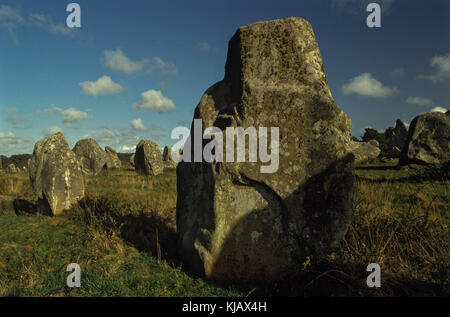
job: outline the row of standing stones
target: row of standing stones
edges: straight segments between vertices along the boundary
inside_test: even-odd
[[[103,150],[95,140],[90,138],[78,141],[72,150],[70,148],[62,133],[59,132],[36,143],[33,153],[28,165],[29,174],[32,187],[38,198],[38,210],[43,214],[56,215],[67,209],[84,197],[85,188],[84,181],[84,176],[95,176],[104,169],[119,169],[122,165],[116,151],[108,146]],[[149,140],[143,140],[136,146],[135,165],[136,170],[147,175],[157,175],[162,173],[165,165],[164,159],[159,150],[157,144]],[[170,167],[172,163],[166,163]]]
[[[336,246],[346,233],[352,213],[352,202],[355,183],[354,162],[380,152],[376,141],[360,144],[350,141],[351,120],[334,101],[328,86],[320,52],[311,25],[302,18],[289,18],[280,20],[261,22],[239,28],[229,42],[225,77],[206,91],[195,110],[194,119],[201,119],[204,127],[216,126],[225,131],[226,127],[280,127],[280,155],[278,172],[270,174],[260,174],[260,163],[200,162],[170,162],[170,148],[166,147],[162,156],[157,144],[149,140],[140,141],[130,162],[136,170],[149,175],[161,174],[168,163],[177,168],[177,209],[176,217],[180,257],[188,270],[216,281],[225,283],[266,282],[274,281],[296,273],[307,256],[323,254]],[[44,209],[56,214],[70,207],[84,196],[84,175],[96,175],[105,165],[109,168],[120,168],[120,162],[114,150],[108,147],[103,151],[93,139],[80,140],[72,151],[61,133],[57,133],[36,143],[29,167],[31,183]],[[406,142],[392,138],[401,154],[401,162],[445,163],[449,161],[450,133],[450,116],[448,112],[426,114],[416,117],[411,124]],[[399,149],[399,142],[404,142],[403,150]]]

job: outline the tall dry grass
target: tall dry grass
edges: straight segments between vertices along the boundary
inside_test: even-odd
[[[22,172],[14,174],[10,174],[4,173],[0,174],[0,195],[7,196],[14,196],[21,197],[30,196],[33,194],[28,175],[28,173]]]

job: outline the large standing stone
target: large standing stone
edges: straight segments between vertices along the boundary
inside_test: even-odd
[[[134,158],[135,165],[135,169],[139,172],[143,173],[147,175],[158,175],[163,173],[164,167],[162,156],[158,145],[150,140],[141,140],[136,147],[135,160]]]
[[[77,142],[73,150],[77,156],[81,164],[83,173],[87,175],[95,176],[104,168],[107,162],[107,158],[106,154],[103,150],[94,139],[89,138],[87,139],[83,139]]]
[[[337,245],[346,232],[352,212],[352,198],[354,183],[353,164],[354,156],[348,152],[351,121],[334,101],[328,87],[320,53],[311,25],[305,19],[290,18],[281,20],[262,22],[239,28],[230,41],[224,79],[207,90],[195,110],[194,119],[202,119],[202,129],[213,126],[220,127],[226,148],[225,128],[240,126],[246,129],[250,127],[271,127],[279,127],[279,169],[273,173],[261,173],[261,167],[269,164],[261,162],[261,156],[256,163],[208,162],[204,160],[199,163],[180,162],[177,169],[177,224],[181,256],[188,269],[218,281],[231,282],[263,281],[268,282],[298,271],[307,256],[322,253]],[[194,140],[189,138],[183,149],[183,157],[193,156]],[[250,152],[246,143],[246,153]],[[191,137],[195,127],[193,123]]]
[[[401,154],[402,149],[407,139],[408,131],[404,123],[399,119],[398,119],[394,128],[388,128],[384,134],[387,140],[387,147],[383,154],[383,156],[390,158],[399,158]]]
[[[69,208],[80,199],[84,196],[84,178],[80,164],[75,154],[70,148],[62,133],[58,132],[52,136],[46,138],[36,143],[29,166],[29,174],[32,186],[39,199],[39,208],[44,208],[44,212],[50,211],[54,216]]]
[[[362,142],[350,141],[350,151],[354,154],[356,163],[360,163],[369,161],[375,159],[379,156],[381,151],[379,147],[379,142],[375,140],[371,140],[367,142]]]
[[[401,165],[412,163],[417,163],[444,164],[450,161],[450,110],[445,113],[433,112],[417,116],[411,123],[409,128],[407,140],[402,150],[400,161]]]
[[[115,150],[108,146],[105,147],[106,159],[106,165],[107,169],[120,169],[121,167],[121,162]]]

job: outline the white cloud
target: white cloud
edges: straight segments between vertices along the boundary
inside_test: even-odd
[[[434,105],[434,101],[428,98],[414,97],[409,96],[406,101],[409,104],[419,105],[422,106],[426,106],[430,107]]]
[[[22,24],[26,23],[20,12],[18,8],[13,8],[7,5],[0,4],[0,23],[7,25]]]
[[[394,69],[391,73],[391,76],[399,78],[397,77],[403,77],[405,75],[405,71],[404,68],[398,68]]]
[[[107,95],[111,95],[119,93],[123,91],[123,87],[115,82],[108,76],[104,76],[95,81],[85,81],[78,84],[82,89],[85,94],[93,96]]]
[[[134,61],[127,57],[120,48],[119,48],[114,51],[105,50],[103,57],[103,62],[106,67],[114,71],[122,72],[128,75],[130,75],[142,69],[147,61],[145,60],[138,61]]]
[[[14,128],[25,129],[30,128],[31,126],[31,122],[27,119],[22,117],[17,114],[9,114],[5,119],[5,121],[9,122]]]
[[[358,95],[370,97],[381,98],[389,97],[397,92],[397,88],[392,88],[385,86],[379,81],[372,77],[370,73],[367,72],[353,78],[346,84],[342,85],[342,91],[344,95],[356,94]]]
[[[436,107],[433,108],[433,110],[432,108],[430,112],[437,112],[446,113],[447,111],[447,109],[442,107],[438,107],[440,106]]]
[[[134,130],[143,131],[147,130],[147,128],[143,123],[141,118],[137,118],[139,119],[133,120],[131,121],[131,125]]]
[[[45,30],[52,33],[63,35],[72,35],[74,31],[74,29],[68,27],[64,24],[58,24],[54,23],[52,18],[50,16],[46,16],[41,14],[34,13],[30,13],[29,16],[29,21],[32,25],[40,27]]]
[[[152,73],[155,71],[159,71],[163,73],[163,74],[174,75],[178,73],[178,70],[176,66],[172,63],[168,63],[164,61],[159,57],[154,57],[151,61],[151,65],[148,71],[148,73]]]
[[[125,153],[131,153],[135,152],[136,148],[136,146],[132,146],[123,145],[119,146],[118,151],[118,152]]]
[[[422,75],[418,76],[418,78],[425,79],[432,81],[433,83],[448,82],[450,81],[450,53],[447,53],[449,54],[433,57],[430,61],[430,66],[436,69],[435,73],[431,75]]]
[[[12,132],[0,132],[0,151],[2,155],[7,155],[7,156],[15,154],[24,153],[30,153],[32,149],[33,145],[33,140],[26,138],[22,138],[18,136]]]
[[[0,4],[0,26],[6,30],[13,41],[17,45],[18,41],[15,30],[18,26],[26,23],[25,19],[22,16],[19,9],[10,7],[6,5]]]
[[[51,114],[55,112],[59,113],[61,116],[62,121],[66,127],[71,127],[73,123],[78,123],[85,120],[92,118],[92,116],[87,113],[88,112],[78,110],[78,109],[73,107],[66,109],[65,110],[61,108],[51,104],[51,108],[42,110],[37,109],[37,114]]]
[[[9,114],[5,117],[5,121],[12,125],[14,128],[19,129],[26,129],[31,127],[32,125],[30,121],[26,118],[23,117],[18,114],[18,109],[16,108],[8,108],[4,111]]]
[[[139,136],[135,135],[133,130],[128,127],[124,128],[116,127],[118,128],[104,127],[102,131],[95,131],[83,137],[90,137],[96,140],[102,147],[109,146],[115,148],[119,152],[134,152],[138,142],[141,138]]]
[[[158,90],[153,90],[151,89],[142,93],[141,94],[141,100],[131,106],[134,109],[143,109],[151,111],[156,112],[162,113],[176,110],[176,106],[172,100],[164,96],[163,96],[162,92]]]
[[[45,137],[51,136],[56,133],[59,132],[63,132],[63,131],[60,127],[56,126],[51,126],[49,127],[45,129],[44,129],[43,133]]]
[[[63,123],[69,123],[80,122],[89,118],[88,112],[84,112],[72,107],[72,108],[67,109],[61,111],[61,116]]]
[[[17,138],[17,136],[12,132],[5,132],[7,133],[0,132],[0,139],[2,143],[0,144],[9,144],[14,143]]]
[[[30,13],[26,16],[22,15],[19,8],[15,8],[7,5],[0,4],[0,27],[4,28],[8,33],[12,39],[14,43],[18,44],[18,41],[15,29],[16,30],[20,26],[39,27],[49,32],[69,36],[74,33],[74,30],[67,27],[63,24],[59,24],[55,23],[50,16],[46,16],[38,13]]]

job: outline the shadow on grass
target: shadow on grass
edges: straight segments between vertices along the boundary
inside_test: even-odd
[[[384,183],[388,182],[397,183],[418,183],[426,181],[434,181],[445,182],[450,180],[450,165],[448,162],[447,164],[438,166],[436,165],[424,166],[418,169],[414,168],[414,172],[407,176],[403,177],[389,177],[383,176],[373,179],[375,178],[360,176],[356,175],[357,180],[359,180],[371,183]],[[354,169],[365,170],[382,170],[386,171],[389,170],[396,171],[409,170],[411,167],[389,166],[363,166],[361,167],[357,167]]]
[[[174,265],[179,265],[180,263],[177,252],[177,233],[171,226],[167,224],[167,220],[153,214],[149,215],[140,214],[142,215],[128,215],[124,216],[120,219],[121,225],[120,236],[126,241],[132,244],[137,250],[145,252],[149,252],[160,260],[162,259]]]
[[[16,215],[19,216],[34,215],[38,213],[38,211],[37,204],[23,199],[15,199],[13,202],[13,208]]]
[[[397,166],[393,165],[389,165],[385,166],[357,166],[356,165],[355,170],[371,170],[388,171],[388,170],[397,171],[401,169]]]
[[[367,276],[370,274],[366,272],[366,264],[360,263],[349,263],[345,265],[347,271],[345,272],[326,260],[322,260],[298,274],[285,279],[279,282],[260,287],[256,287],[250,296],[297,297],[389,297],[393,296],[398,297],[433,296],[449,296],[450,294],[447,287],[439,283],[427,282],[410,277],[404,277],[392,276],[388,273],[382,271],[381,288],[369,288],[366,283]]]
[[[177,265],[179,264],[177,253],[177,236],[175,225],[172,225],[170,217],[164,217],[159,215],[155,212],[143,210],[133,210],[128,204],[122,204],[115,199],[103,196],[97,197],[88,197],[81,200],[77,206],[69,212],[66,215],[74,221],[95,229],[111,234],[117,235],[127,242],[134,246],[138,251],[151,253],[157,260],[164,260],[170,264]]]

